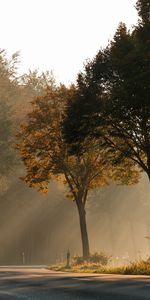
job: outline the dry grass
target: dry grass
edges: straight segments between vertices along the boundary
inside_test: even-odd
[[[103,266],[97,263],[88,263],[86,262],[78,265],[72,264],[70,268],[68,268],[63,264],[59,264],[50,266],[49,268],[58,271],[64,271],[75,272],[92,273],[96,273],[115,274],[125,274],[132,275],[130,274],[137,275],[150,275],[150,263],[149,261],[139,260],[141,261],[137,261],[129,263],[129,264],[117,267],[107,266]]]

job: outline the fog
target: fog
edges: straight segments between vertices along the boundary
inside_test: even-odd
[[[65,197],[65,189],[57,183],[50,183],[49,192],[47,195],[43,195],[28,187],[16,177],[7,192],[1,195],[0,204],[0,264],[34,264],[48,264],[53,262],[65,260],[68,248],[72,256],[77,255],[81,255],[81,242],[78,215],[75,203]],[[91,253],[103,251],[112,256],[112,261],[115,263],[126,262],[140,257],[145,258],[149,256],[150,252],[150,240],[145,237],[150,237],[150,196],[149,183],[146,177],[143,177],[138,185],[128,187],[124,186],[117,186],[113,184],[105,188],[95,190],[89,197],[86,208],[87,214],[87,222]]]

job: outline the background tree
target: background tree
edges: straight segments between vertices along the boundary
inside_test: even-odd
[[[20,125],[21,122],[25,119],[27,114],[31,109],[31,103],[32,99],[36,96],[39,96],[44,94],[48,86],[55,86],[55,82],[54,78],[53,73],[48,71],[40,73],[37,69],[32,71],[30,69],[28,73],[24,74],[18,78],[18,89],[19,89],[18,93],[19,95],[16,100],[13,108],[14,112],[14,121],[16,129],[17,130]]]
[[[28,95],[31,98],[42,95],[45,90],[46,90],[48,86],[54,86],[55,84],[55,80],[52,71],[48,71],[40,73],[39,73],[37,69],[36,69],[32,71],[30,69],[28,73],[22,75],[19,79],[20,81],[20,85],[25,88],[23,89],[26,90],[27,88]]]
[[[17,69],[19,61],[19,53],[17,52],[12,55],[9,60],[7,57],[7,54],[5,50],[0,50],[0,126],[0,149],[1,153],[0,162],[0,191],[4,192],[12,182],[15,177],[14,174],[15,172],[16,178],[18,173],[22,172],[22,167],[19,159],[15,150],[15,137],[18,130],[19,124],[25,120],[26,115],[31,109],[31,101],[33,97],[43,94],[47,88],[47,86],[55,86],[55,81],[52,72],[48,72],[48,71],[40,73],[36,70],[32,71],[29,70],[29,73],[21,76],[17,75]]]
[[[1,50],[0,53],[0,154],[1,152],[0,159],[0,186],[1,184],[0,191],[7,189],[8,178],[13,169],[16,164],[16,157],[14,148],[13,125],[13,106],[18,95],[18,84],[17,80],[16,71],[18,60],[18,53],[13,54],[10,60],[6,59],[6,54],[4,50]]]

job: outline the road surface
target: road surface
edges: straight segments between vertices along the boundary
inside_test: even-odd
[[[100,275],[90,274],[67,273],[50,271],[44,267],[36,267],[0,267],[0,300],[72,300],[95,300],[93,299],[102,300],[143,300],[150,299],[150,276],[132,276],[110,275],[98,274]]]

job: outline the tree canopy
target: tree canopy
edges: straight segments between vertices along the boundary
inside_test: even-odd
[[[138,14],[142,23],[146,23],[150,21],[150,4],[149,0],[138,0],[136,3],[136,8],[138,12]]]
[[[87,136],[93,138],[103,139],[105,147],[113,153],[112,160],[114,164],[119,163],[126,158],[134,163],[136,168],[147,173],[150,179],[150,102],[149,98],[150,92],[150,40],[149,36],[150,28],[150,22],[148,18],[149,12],[149,6],[148,1],[137,1],[137,6],[140,18],[146,18],[146,21],[141,22],[131,31],[127,30],[126,25],[121,22],[114,36],[114,38],[106,48],[99,51],[93,59],[85,65],[84,72],[78,75],[78,98],[70,105],[68,105],[66,121],[64,127],[64,134],[67,141],[73,145],[73,149],[81,147],[82,139]]]
[[[93,152],[92,147],[81,156],[77,154],[69,156],[69,146],[64,141],[61,128],[66,102],[68,98],[72,98],[75,92],[75,88],[73,86],[68,89],[61,85],[59,88],[49,88],[44,96],[37,97],[32,103],[34,109],[28,114],[28,118],[19,135],[19,143],[18,148],[20,151],[22,160],[23,160],[26,167],[27,173],[24,179],[31,187],[36,187],[44,192],[48,191],[48,184],[51,179],[58,179],[64,182],[68,187],[68,191],[67,196],[72,198],[75,202],[77,206],[79,214],[83,252],[83,256],[85,257],[89,256],[89,245],[85,215],[85,205],[88,191],[98,185],[104,186],[107,183],[106,170],[103,165],[99,150]]]
[[[11,59],[9,61],[6,57],[6,54],[4,50],[1,50],[0,53],[0,154],[1,152],[0,159],[0,186],[1,184],[0,190],[5,190],[7,186],[7,180],[10,173],[12,173],[14,167],[16,163],[16,158],[14,148],[14,142],[12,120],[12,111],[13,113],[12,107],[13,103],[18,95],[18,91],[17,84],[18,86],[16,75],[16,71],[18,60],[18,53],[13,54]]]

